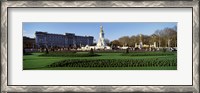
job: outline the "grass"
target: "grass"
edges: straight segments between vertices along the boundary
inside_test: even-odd
[[[76,52],[78,53],[74,52],[49,52],[48,54],[44,53],[44,54],[38,56],[51,57],[88,57],[101,56],[99,55],[94,53],[82,52]]]
[[[23,58],[23,69],[26,70],[176,70],[177,68],[176,66],[170,67],[48,67],[46,66],[54,63],[57,62],[64,60],[75,59],[92,59],[90,60],[99,59],[131,59],[141,59],[156,58],[160,59],[161,58],[170,58],[175,57],[176,59],[176,53],[175,55],[171,55],[151,56],[122,56],[122,53],[97,53],[97,54],[102,56],[85,57],[73,57],[67,56],[63,57],[55,56],[57,57],[40,56],[44,53],[32,53],[32,55],[24,55]],[[85,52],[77,52],[80,53],[85,54]]]
[[[43,68],[35,68],[30,70],[177,70],[176,66],[172,66],[174,67],[131,67],[133,68],[127,67],[108,67],[110,68],[106,67],[102,68],[103,67],[93,67],[95,68],[87,67],[57,67]]]
[[[176,52],[135,52],[133,53],[123,53],[122,56],[165,56],[172,55],[176,55]]]
[[[176,63],[176,58],[172,57],[170,58],[161,58],[157,59],[159,58],[154,59],[156,58],[140,59],[130,59],[132,60],[128,59],[70,59],[57,62],[51,64],[46,67],[163,67],[170,66],[174,66],[178,65]]]

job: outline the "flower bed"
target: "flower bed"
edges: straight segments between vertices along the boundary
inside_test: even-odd
[[[156,58],[140,59],[73,59],[65,60],[53,63],[47,66],[48,67],[164,67],[177,66],[177,61],[175,57],[171,57],[173,58]]]

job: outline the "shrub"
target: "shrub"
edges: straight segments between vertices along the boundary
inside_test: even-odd
[[[46,53],[39,56],[52,57],[87,57],[100,56],[100,55],[93,53],[83,53],[69,52],[49,52],[48,54]]]
[[[50,67],[160,67],[173,66],[177,66],[177,61],[175,57],[171,57],[173,58],[156,58],[140,59],[73,59],[65,60],[53,63],[47,66]]]
[[[172,55],[176,55],[176,53],[168,52],[162,53],[164,52],[133,52],[131,53],[127,53],[129,54],[125,53],[121,54],[123,56],[165,56]]]
[[[125,53],[129,53],[129,48],[127,48]]]
[[[26,52],[22,55],[32,55],[32,53],[28,52]]]
[[[44,53],[48,54],[49,53],[48,48],[46,48],[46,52]]]
[[[94,52],[92,48],[91,49],[89,53],[90,54],[94,54]]]
[[[162,51],[165,52],[168,50],[165,48],[163,48]]]

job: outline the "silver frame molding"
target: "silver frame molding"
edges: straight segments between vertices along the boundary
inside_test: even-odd
[[[5,93],[8,92],[190,92],[199,93],[199,40],[199,2],[198,0],[196,1],[2,1],[1,6],[1,92]],[[14,8],[19,7],[27,7],[25,8],[32,7],[81,7],[148,7],[173,7],[188,8],[192,8],[193,10],[193,85],[189,86],[181,86],[183,85],[177,86],[100,86],[48,86],[9,86],[7,83],[7,69],[8,51],[8,39],[7,34],[8,36],[7,21],[8,23],[7,17],[8,7]]]

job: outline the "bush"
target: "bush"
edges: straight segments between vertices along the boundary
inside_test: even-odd
[[[48,54],[49,53],[48,48],[46,48],[46,52],[44,53]]]
[[[100,56],[100,55],[93,53],[83,53],[69,52],[49,52],[48,54],[46,53],[39,56],[52,57],[87,57]]]
[[[172,57],[173,58],[156,58],[140,59],[70,59],[57,62],[53,63],[47,66],[50,67],[162,67],[177,66],[177,61],[176,57]]]
[[[127,48],[125,53],[129,53],[129,48]]]
[[[90,54],[94,54],[94,52],[92,48],[91,49],[89,53]]]
[[[165,52],[168,50],[165,48],[163,48],[162,51]]]
[[[26,50],[24,48],[23,51],[23,55],[32,55],[32,53],[24,51]]]
[[[32,55],[32,53],[28,52],[26,52],[22,55]]]
[[[134,52],[130,53],[123,53],[122,56],[165,56],[172,55],[176,55],[176,53],[168,52],[162,53],[164,52]]]

